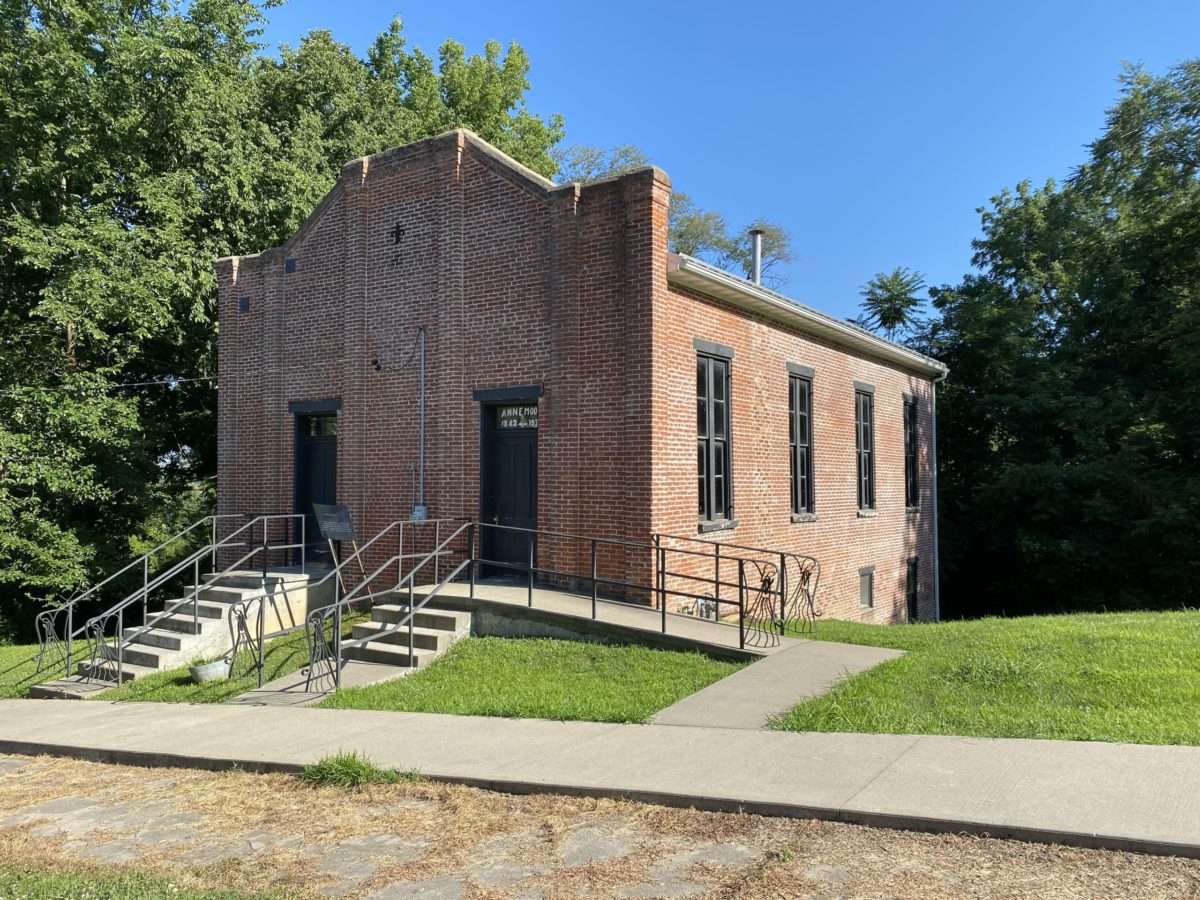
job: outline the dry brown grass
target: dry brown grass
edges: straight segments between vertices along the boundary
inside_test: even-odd
[[[520,890],[540,888],[546,898],[606,897],[631,884],[654,883],[656,867],[675,853],[710,844],[739,844],[762,851],[759,860],[739,866],[697,863],[682,875],[705,886],[711,897],[764,898],[823,896],[854,898],[1155,898],[1200,897],[1200,863],[1190,860],[1040,845],[970,836],[922,834],[824,822],[672,809],[628,801],[540,795],[514,796],[430,782],[369,787],[353,792],[327,787],[309,788],[291,776],[146,769],[39,756],[18,772],[0,778],[0,820],[56,798],[87,797],[106,805],[134,803],[145,797],[168,798],[173,811],[199,814],[186,846],[143,845],[134,865],[167,874],[183,887],[271,890],[287,896],[307,897],[333,880],[318,873],[314,848],[327,848],[364,834],[388,834],[422,845],[411,862],[378,856],[379,870],[355,886],[359,897],[399,880],[414,880],[454,873],[466,877],[469,897],[487,898],[511,896],[469,878],[471,866],[487,859],[521,864],[531,869]],[[34,837],[32,823],[0,829],[0,861],[33,860],[49,869],[80,865],[81,851],[130,836],[130,828],[99,827],[81,834]],[[568,868],[558,853],[562,843],[583,826],[627,836],[629,854]],[[216,865],[189,864],[179,858],[190,847],[249,840],[262,831],[273,836],[247,860],[226,860]]]

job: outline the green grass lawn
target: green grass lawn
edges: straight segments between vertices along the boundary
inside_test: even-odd
[[[257,672],[251,668],[253,656],[249,650],[239,654],[234,667],[235,678],[198,684],[192,683],[187,666],[139,678],[99,694],[95,699],[103,701],[168,702],[189,703],[221,703],[258,687]],[[265,648],[264,683],[296,672],[308,664],[309,652],[305,632],[303,630],[268,641]],[[343,622],[343,633],[349,635],[352,625],[368,617],[364,612],[346,616]]]
[[[818,639],[902,649],[908,654],[842,683],[823,697],[797,706],[771,724],[781,730],[904,733],[1156,743],[1200,744],[1200,611],[1063,615],[892,626],[825,621],[819,626]]]
[[[463,639],[427,669],[405,678],[373,686],[344,689],[321,703],[322,707],[446,713],[491,716],[615,722],[644,722],[658,710],[740,669],[745,663],[721,661],[696,653],[658,650],[632,645],[600,644],[551,639],[480,637]]]
[[[63,665],[50,666],[38,673],[35,664],[39,648],[37,644],[0,645],[0,699],[22,697],[34,684],[62,677],[65,672]]]
[[[91,870],[66,868],[56,871],[47,871],[32,864],[0,863],[0,897],[34,900],[60,900],[64,898],[79,898],[83,900],[150,900],[167,897],[183,900],[261,900],[282,895],[243,892],[238,890],[199,890],[182,887],[167,877],[125,867],[105,871],[98,867]]]

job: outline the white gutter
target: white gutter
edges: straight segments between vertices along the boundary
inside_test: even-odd
[[[940,362],[903,346],[879,337],[857,326],[794,301],[763,286],[752,283],[724,270],[683,254],[668,253],[667,258],[667,275],[668,281],[729,302],[740,307],[790,325],[842,347],[891,363],[910,372],[929,378],[944,378],[949,369]]]

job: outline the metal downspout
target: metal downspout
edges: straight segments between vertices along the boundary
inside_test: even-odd
[[[932,478],[933,537],[934,621],[940,623],[940,552],[938,522],[938,478],[937,455],[937,385],[948,377],[949,370],[945,370],[931,382],[932,401],[931,406],[931,456]]]

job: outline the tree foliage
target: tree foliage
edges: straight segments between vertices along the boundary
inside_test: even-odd
[[[975,244],[975,274],[932,292],[941,318],[929,332],[930,349],[952,368],[939,409],[945,603],[950,613],[1195,604],[1198,598],[1200,483],[1200,399],[1194,387],[1200,382],[1200,61],[1190,61],[1157,78],[1135,67],[1125,71],[1121,95],[1085,162],[1065,184],[1021,185],[994,198],[982,215],[983,235]]]
[[[546,176],[556,169],[548,151],[563,135],[560,116],[538,117],[525,108],[529,61],[521,47],[488,43],[479,56],[448,40],[434,59],[407,45],[398,19],[377,39],[364,60],[321,30],[273,56],[261,54],[262,5],[248,0],[0,0],[0,393],[0,604],[59,595],[87,583],[172,519],[163,505],[193,509],[199,482],[215,473],[216,257],[278,245],[303,221],[349,159],[461,126],[466,126]]]
[[[761,276],[764,283],[778,288],[785,280],[777,269],[794,259],[790,235],[782,226],[760,219],[754,221],[739,231],[731,231],[724,216],[720,213],[698,207],[690,195],[679,191],[672,191],[669,214],[669,246],[672,251],[707,260],[727,270],[740,271],[747,279],[752,273],[752,246],[750,232],[755,228],[763,231]],[[588,183],[616,176],[651,163],[649,158],[638,146],[620,145],[607,149],[581,145],[557,148],[552,155],[559,168],[555,178],[561,184],[573,182]]]
[[[898,267],[888,272],[877,273],[861,290],[863,312],[857,323],[862,327],[880,332],[889,340],[897,340],[913,336],[921,327],[920,311],[924,302],[918,293],[926,288],[924,276],[905,267]]]

